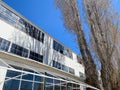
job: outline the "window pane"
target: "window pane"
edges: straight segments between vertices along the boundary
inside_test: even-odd
[[[60,90],[60,85],[55,85],[54,88],[54,90]]]
[[[43,56],[34,52],[30,51],[30,54],[29,58],[40,62],[43,62]]]
[[[67,66],[63,65],[62,66],[62,70],[63,70],[67,72],[68,72],[68,68],[69,69]]]
[[[23,57],[28,57],[28,50],[18,45],[14,44],[12,44],[11,51],[10,52]]]
[[[46,82],[49,83],[53,83],[53,79],[51,78],[46,78]]]
[[[12,80],[7,81],[4,83],[3,90],[18,90],[19,86],[19,82],[21,81],[17,80],[12,79]],[[24,90],[25,90],[25,89],[24,88]]]
[[[61,90],[66,90],[66,86],[61,86]]]
[[[10,43],[10,42],[4,39],[0,38],[0,49],[5,51],[9,51],[8,50]]]
[[[29,80],[33,80],[33,75],[29,74],[25,75],[23,75],[22,78],[23,79]]]
[[[34,83],[34,89],[32,90],[43,90],[43,86],[44,87],[42,83]]]
[[[61,86],[60,80],[54,80],[54,86],[55,84],[54,89],[56,90],[60,90],[60,86]]]
[[[53,90],[53,84],[46,84],[45,86],[45,90]]]
[[[6,76],[7,77],[12,77],[20,78],[21,76],[20,77],[21,73],[19,72],[8,70]],[[17,76],[18,77],[16,77],[16,76]]]
[[[20,90],[32,90],[32,82],[22,81],[21,84]]]
[[[53,67],[60,69],[61,69],[61,64],[53,60]]]
[[[39,76],[35,76],[35,81],[42,82],[43,82],[43,77]]]
[[[69,68],[69,73],[74,74],[75,73],[74,70],[75,69]]]

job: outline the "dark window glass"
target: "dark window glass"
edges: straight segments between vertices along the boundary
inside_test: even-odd
[[[62,86],[58,85],[54,85],[54,90],[60,90],[60,87]]]
[[[32,59],[37,60],[35,61],[43,62],[43,56],[34,52],[30,51],[30,54],[29,58]]]
[[[4,39],[0,38],[0,49],[6,51],[8,51],[10,44],[10,42]]]
[[[53,61],[53,67],[60,69],[61,69],[61,64],[55,61]]]
[[[49,83],[53,83],[53,79],[51,78],[46,78],[46,82]]]
[[[61,53],[62,55],[64,51],[64,47],[62,45],[55,41],[53,41],[53,49]]]
[[[67,72],[68,72],[68,68],[69,69],[67,66],[63,65],[62,66],[62,70],[63,70]]]
[[[21,73],[19,72],[8,70],[6,76],[7,77],[13,77],[20,78],[21,76],[20,77]]]
[[[72,87],[72,83],[67,83],[67,89],[69,90],[73,90]]]
[[[41,43],[42,42],[43,44],[44,40],[44,33],[42,33]]]
[[[41,83],[34,83],[34,89],[32,90],[43,90],[43,84]]]
[[[3,88],[3,90],[18,90],[19,88],[19,82],[21,81],[12,79],[10,80],[5,82]],[[24,90],[26,90],[25,88]]]
[[[21,84],[20,90],[32,90],[32,82],[22,81]]]
[[[33,80],[33,75],[31,74],[25,74],[27,75],[23,75],[22,78],[23,79],[29,80]]]
[[[74,69],[70,68],[69,69],[69,73],[74,74],[75,74],[75,73]]]
[[[66,86],[61,86],[61,90],[66,90]]]
[[[45,90],[53,90],[53,84],[46,84],[45,86]]]
[[[83,73],[79,72],[79,74],[81,78],[85,78],[85,75]]]
[[[11,53],[13,53],[20,56],[24,57],[28,57],[28,50],[22,47],[15,44],[12,44],[11,51]]]
[[[54,84],[56,85],[60,85],[60,80],[58,80],[54,79]]]
[[[35,76],[35,81],[42,82],[43,82],[43,77],[39,76]]]

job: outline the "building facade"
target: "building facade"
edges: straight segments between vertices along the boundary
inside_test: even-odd
[[[19,14],[14,10],[3,2],[0,2],[0,73],[0,90],[84,90],[87,88],[95,88],[84,83],[85,78],[84,67],[82,63],[80,64],[78,60],[79,56],[66,47],[48,34],[32,23]]]

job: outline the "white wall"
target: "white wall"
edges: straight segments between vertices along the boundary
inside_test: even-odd
[[[4,82],[6,75],[7,70],[0,67],[0,90],[4,90],[1,88],[3,88]]]
[[[74,69],[75,71],[75,75],[78,76],[79,76],[79,72],[85,73],[84,72],[84,67],[82,65],[78,64],[77,59],[77,57],[75,53],[71,53],[73,54],[73,60],[69,58],[66,56],[65,56],[54,50],[53,50],[52,46],[53,48],[52,43],[53,45],[53,40],[50,36],[46,35],[45,35],[44,39],[44,43],[39,42],[39,41],[34,39],[25,33],[21,30],[19,30],[12,26],[1,20],[0,21],[0,37],[1,37],[7,40],[19,45],[23,47],[31,50],[42,55],[43,55],[43,62],[46,64],[50,65],[52,60],[55,60],[65,65]]]

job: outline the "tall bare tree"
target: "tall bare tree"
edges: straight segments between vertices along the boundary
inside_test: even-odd
[[[115,13],[111,7],[111,3],[110,0],[84,0],[84,4],[87,16],[88,25],[89,25],[91,33],[91,40],[93,48],[97,56],[101,63],[101,74],[103,86],[105,90],[116,90],[118,89],[116,85],[117,85],[117,81],[118,73],[117,68],[115,62],[117,61],[113,58],[115,58],[115,51],[117,48],[118,42],[117,44],[118,39],[119,27],[119,17],[116,16],[119,16]]]
[[[86,81],[87,83],[96,87],[100,88],[99,83],[98,77],[98,73],[96,69],[96,66],[93,59],[90,51],[86,41],[82,26],[80,17],[78,8],[76,0],[55,0],[56,2],[57,7],[60,9],[63,15],[63,17],[64,23],[67,29],[74,32],[76,34],[78,43],[79,45],[80,51],[82,55],[84,65],[85,65]]]

